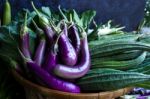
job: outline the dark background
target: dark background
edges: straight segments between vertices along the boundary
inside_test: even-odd
[[[62,8],[66,8],[69,9],[73,8],[81,12],[89,9],[93,9],[97,11],[96,21],[99,23],[104,23],[108,21],[109,19],[113,19],[115,24],[119,24],[123,26],[126,26],[126,31],[131,31],[136,29],[139,24],[139,23],[143,17],[144,13],[144,9],[146,0],[32,0],[33,1],[37,7],[46,6],[50,6],[51,8],[52,9],[57,10],[58,5],[61,5]],[[28,8],[32,10],[31,4],[30,2],[31,0],[9,0],[13,9],[13,15],[15,15],[17,11],[21,10],[23,8]],[[0,17],[2,13],[3,4],[5,0],[0,0]]]

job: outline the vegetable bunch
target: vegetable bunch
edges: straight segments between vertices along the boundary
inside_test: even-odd
[[[23,14],[23,20],[19,19],[20,23],[18,21],[19,27],[19,36],[18,34],[16,38],[12,38],[17,41],[15,50],[20,58],[17,58],[13,59],[13,57],[5,57],[7,58],[12,61],[12,60],[18,63],[21,59],[21,64],[15,65],[17,64],[13,64],[15,68],[20,74],[25,75],[30,79],[34,78],[37,83],[43,83],[48,87],[53,89],[67,92],[78,93],[80,92],[80,87],[75,84],[69,81],[71,80],[69,79],[74,80],[83,76],[87,73],[90,67],[90,55],[89,51],[88,44],[87,34],[84,28],[72,22],[70,22],[62,18],[62,20],[60,17],[59,21],[55,22],[55,20],[47,15],[45,15],[43,11],[37,10],[32,1],[31,3],[34,10],[34,11],[30,13],[26,10]],[[34,31],[34,37],[32,37],[30,31]],[[9,24],[3,24],[3,26],[7,26],[6,27],[10,25],[10,23],[6,22]],[[31,14],[35,14],[33,15],[35,16],[30,17]],[[36,79],[40,79],[40,82],[39,80],[37,81]],[[33,43],[34,45],[31,44]],[[22,66],[19,65],[24,65]]]
[[[87,73],[90,67],[90,57],[88,45],[87,34],[81,26],[82,32],[80,32],[81,36],[80,38],[77,25],[73,24],[70,25],[69,23],[65,22],[65,20],[60,20],[58,27],[57,24],[51,19],[49,19],[44,16],[37,10],[32,1],[32,5],[37,15],[37,21],[34,21],[34,17],[32,20],[33,25],[34,23],[35,32],[36,30],[38,40],[37,45],[35,49],[35,52],[32,56],[30,49],[30,38],[27,23],[27,13],[25,14],[25,18],[24,23],[21,27],[20,35],[19,39],[20,41],[19,52],[25,63],[27,71],[32,72],[33,72],[35,76],[39,77],[41,79],[42,83],[46,83],[47,87],[62,91],[69,92],[78,93],[80,92],[80,88],[76,85],[70,82],[66,79],[76,79],[81,77]],[[62,80],[65,79],[67,80]]]
[[[80,93],[82,89],[82,91],[94,92],[101,91],[105,91],[117,89],[129,86],[139,86],[143,83],[150,80],[149,74],[144,74],[143,72],[135,73],[136,70],[130,70],[133,66],[137,66],[141,64],[146,58],[147,54],[150,50],[150,45],[147,43],[141,40],[142,36],[143,35],[135,33],[131,34],[127,34],[121,30],[125,27],[117,27],[119,26],[111,27],[111,21],[104,25],[97,25],[93,18],[96,14],[96,12],[91,10],[84,12],[80,15],[77,14],[75,10],[64,11],[63,12],[59,6],[59,13],[50,11],[49,7],[42,7],[41,9],[37,9],[33,3],[34,2],[30,2],[34,10],[31,12],[26,9],[19,13],[17,17],[11,22],[11,10],[9,13],[5,13],[2,25],[0,28],[0,44],[1,42],[0,57],[2,58],[14,68],[21,75],[32,81],[41,85],[44,85],[49,88],[61,91],[75,93]],[[93,27],[91,30],[90,24],[93,20]],[[9,20],[7,23],[6,18],[6,14]],[[8,0],[6,5],[8,6]],[[11,7],[6,7],[8,9]],[[116,83],[120,83],[119,85]]]

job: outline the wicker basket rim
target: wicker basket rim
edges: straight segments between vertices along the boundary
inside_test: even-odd
[[[119,91],[122,92],[122,95],[132,90],[133,88],[134,87],[129,87],[116,90],[112,91],[101,92],[95,93],[76,93],[78,94],[74,93],[64,92],[60,91],[47,88],[34,83],[26,79],[20,75],[20,74],[13,70],[12,73],[14,77],[16,80],[17,81],[23,86],[26,88],[32,88],[32,89],[41,93],[48,94],[55,94],[59,93],[61,95],[68,94],[66,95],[77,96],[75,95],[80,96],[96,96],[100,94],[103,95],[108,94],[106,95],[111,94],[116,92],[117,94]]]

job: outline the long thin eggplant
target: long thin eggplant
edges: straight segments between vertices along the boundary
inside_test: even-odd
[[[80,39],[79,35],[78,30],[75,25],[74,23],[73,26],[72,24],[68,30],[69,39],[70,39],[72,44],[74,47],[77,54],[78,55],[80,51],[81,43],[80,44]]]
[[[41,66],[44,54],[45,50],[46,42],[45,38],[41,38],[40,42],[37,48],[34,58],[35,63],[36,63],[40,66]]]
[[[31,71],[45,83],[46,83],[48,87],[56,90],[67,92],[76,93],[80,93],[80,88],[74,84],[69,82],[67,82],[58,78],[55,77],[43,69],[35,63],[31,61],[27,61],[27,65],[29,70]]]
[[[38,64],[40,66],[41,66],[43,59],[45,51],[46,44],[46,40],[45,35],[43,30],[37,26],[37,25],[34,21],[33,19],[33,23],[36,29],[36,32],[40,40],[39,44],[36,50],[34,58],[34,62]]]
[[[30,59],[31,57],[29,45],[29,35],[28,28],[26,23],[27,17],[27,13],[26,13],[24,25],[21,27],[20,38],[21,42],[20,47],[22,48],[20,48],[22,52],[25,57]]]
[[[60,37],[58,41],[59,51],[60,56],[62,61],[65,65],[72,66],[74,66],[77,62],[77,55],[74,48],[70,42],[69,41],[68,36],[67,38],[65,31],[66,33],[67,29],[65,26],[64,29],[63,29]]]
[[[66,65],[58,64],[55,66],[54,73],[55,74],[60,77],[62,78],[69,79],[75,79],[81,77],[87,73],[90,67],[90,62],[91,62],[88,44],[87,37],[86,33],[84,31],[83,36],[83,38],[81,40],[81,59],[79,63],[80,64],[75,65],[77,66],[70,67]]]
[[[33,8],[37,14],[39,18],[39,25],[41,26],[45,33],[48,39],[50,44],[52,44],[54,40],[54,36],[55,34],[51,27],[50,25],[49,27],[49,21],[46,17],[42,16],[39,12],[35,7],[32,1],[31,3]]]
[[[43,69],[51,73],[52,73],[57,63],[57,53],[55,49],[55,45],[53,46],[51,46],[51,47],[48,51],[46,58],[42,67]]]

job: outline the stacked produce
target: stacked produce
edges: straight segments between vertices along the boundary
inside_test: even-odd
[[[19,13],[13,21],[11,21],[11,12],[9,9],[4,15],[2,25],[0,28],[0,57],[4,59],[10,65],[11,69],[15,70],[21,75],[27,79],[35,83],[39,84],[48,88],[61,91],[74,93],[87,92],[94,92],[114,90],[130,86],[141,86],[148,87],[148,83],[150,82],[149,67],[149,61],[150,41],[150,37],[144,35],[137,32],[127,33],[122,31],[123,27],[112,27],[110,21],[104,25],[97,25],[94,19],[96,12],[91,10],[84,12],[80,15],[77,14],[75,10],[64,11],[63,12],[59,6],[59,12],[55,12],[51,11],[48,7],[44,7],[37,9],[34,5],[32,1],[31,4],[34,10],[31,12],[26,9]],[[90,25],[93,25],[92,30]]]

